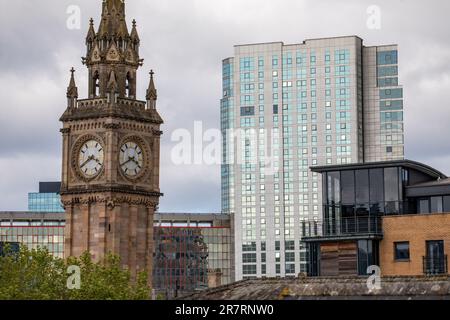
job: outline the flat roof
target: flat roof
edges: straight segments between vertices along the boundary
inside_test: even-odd
[[[315,41],[332,39],[349,38],[356,38],[362,41],[364,40],[360,37],[356,35],[345,35],[343,36],[322,37],[316,38],[309,38],[297,43],[290,43],[286,44],[282,41],[272,41],[264,42],[250,43],[234,45],[234,47],[248,46],[259,45],[280,44],[284,46],[288,46],[299,45],[305,44],[308,41]]]
[[[0,220],[35,220],[33,221],[40,220],[65,220],[65,213],[50,213],[42,212],[20,211],[0,211]]]
[[[446,175],[436,169],[422,163],[410,160],[404,159],[406,160],[396,160],[375,162],[357,163],[336,165],[316,166],[310,167],[311,171],[320,173],[334,171],[352,170],[359,169],[381,168],[390,167],[403,167],[413,169],[426,174],[436,179],[447,179]]]

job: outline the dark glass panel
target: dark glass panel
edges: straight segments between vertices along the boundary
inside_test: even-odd
[[[384,183],[383,170],[382,168],[379,168],[375,169],[370,169],[369,171],[370,185],[370,203],[375,204],[384,202],[384,186],[383,188]]]
[[[427,198],[423,198],[418,200],[419,213],[423,214],[426,213],[430,213],[429,204],[429,199]]]
[[[443,199],[443,211],[447,213],[450,213],[450,196],[444,196]]]
[[[368,171],[367,169],[363,169],[361,170],[357,170],[355,171],[356,191],[356,203],[359,204],[364,204],[369,203],[369,178]]]
[[[344,204],[354,204],[355,202],[355,190],[354,171],[352,170],[341,171],[341,191],[342,197],[341,202]]]
[[[384,171],[384,194],[385,202],[395,201],[399,201],[399,196],[398,192],[399,188],[399,177],[398,170],[397,166],[392,168],[385,168]]]
[[[328,204],[331,204],[340,203],[340,173],[338,172],[328,172],[326,176],[327,176],[327,196]]]
[[[365,275],[367,274],[368,260],[368,240],[359,240],[358,243],[358,274],[361,275]]]
[[[356,208],[356,231],[359,232],[368,232],[369,230],[369,205],[364,205],[358,204]]]
[[[343,233],[354,233],[355,231],[355,206],[353,205],[343,205],[342,208],[341,229]]]
[[[378,242],[370,240],[358,240],[358,275],[367,275],[367,268],[372,265],[378,265],[378,257],[379,253],[378,246]]]
[[[338,228],[338,222],[340,218],[340,206],[329,206],[325,207],[325,212],[323,224],[323,233],[326,235],[332,235],[337,233],[338,231],[337,226]]]
[[[425,261],[425,270],[424,270],[426,274],[442,274],[447,273],[446,261],[446,257],[444,254],[444,240],[434,240],[432,241],[426,241],[426,257],[424,257]]]
[[[439,197],[431,197],[430,199],[431,209],[431,213],[442,213],[443,211],[443,206],[442,197],[438,196]]]
[[[409,260],[410,256],[409,242],[396,242],[395,244],[394,242],[395,256],[395,260]]]

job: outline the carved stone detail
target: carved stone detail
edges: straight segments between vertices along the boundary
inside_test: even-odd
[[[121,129],[121,127],[122,127],[120,123],[105,123],[104,125],[103,123],[103,128],[110,130],[114,130]]]

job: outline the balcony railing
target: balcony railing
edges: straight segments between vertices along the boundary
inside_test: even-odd
[[[348,236],[366,234],[382,235],[381,216],[377,215],[376,216],[368,215],[369,216],[346,217],[330,219],[326,219],[322,221],[301,221],[301,230],[304,237],[323,236]]]
[[[437,258],[435,257],[423,256],[423,270],[424,274],[429,275],[437,275],[448,274],[448,268],[447,255]]]

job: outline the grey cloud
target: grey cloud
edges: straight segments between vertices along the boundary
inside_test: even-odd
[[[233,44],[278,41],[294,43],[310,38],[355,34],[363,38],[366,45],[398,43],[400,52],[400,82],[405,86],[405,112],[406,152],[408,158],[422,161],[450,174],[450,129],[448,125],[450,118],[449,64],[450,38],[447,15],[450,10],[450,1],[352,0],[345,1],[325,0],[173,0],[167,1],[127,0],[127,19],[136,18],[141,39],[141,54],[146,62],[138,77],[138,95],[143,98],[148,82],[148,71],[154,68],[159,96],[158,107],[165,120],[161,175],[161,189],[165,194],[160,206],[163,211],[220,211],[220,168],[216,166],[172,166],[168,153],[173,144],[170,140],[171,132],[178,128],[193,128],[193,121],[201,120],[205,128],[219,128],[219,100],[221,96],[221,60],[233,55]],[[25,208],[27,191],[36,189],[38,180],[54,180],[60,177],[60,136],[58,119],[65,106],[65,92],[68,80],[68,69],[73,65],[77,70],[76,77],[81,97],[86,96],[87,74],[79,59],[85,52],[84,40],[89,17],[93,17],[97,27],[100,14],[101,1],[75,0],[1,0],[0,16],[0,164],[16,171],[0,175],[0,210]],[[80,5],[82,17],[81,30],[68,30],[65,25],[67,17],[66,10],[69,5]],[[382,30],[368,30],[366,8],[373,3],[381,8]]]

